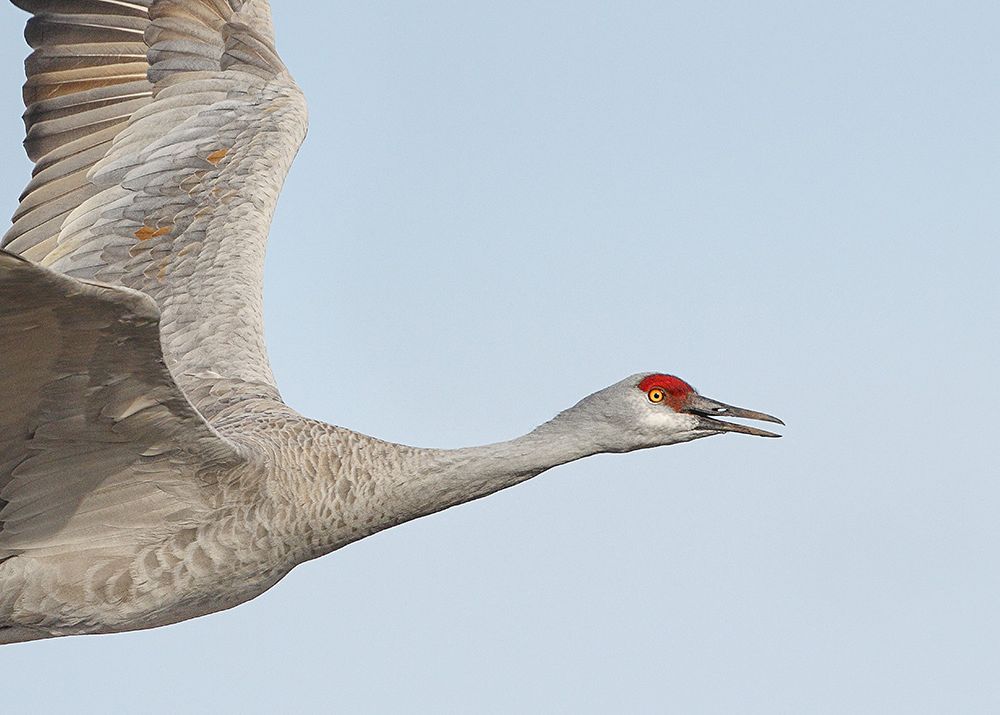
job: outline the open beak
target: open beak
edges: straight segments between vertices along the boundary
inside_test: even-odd
[[[723,417],[740,418],[764,421],[784,425],[782,421],[774,416],[729,405],[692,393],[687,399],[681,411],[699,416],[699,429],[721,432],[735,432],[757,436],[777,438],[781,435],[754,427],[741,424],[726,422],[714,418]]]

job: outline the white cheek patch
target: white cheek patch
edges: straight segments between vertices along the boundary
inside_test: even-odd
[[[643,420],[644,424],[652,431],[658,432],[673,431],[681,431],[693,428],[693,420],[687,415],[677,413],[668,407],[664,407],[649,411]]]

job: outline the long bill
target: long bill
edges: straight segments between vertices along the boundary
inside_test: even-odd
[[[696,394],[691,394],[686,400],[682,411],[699,416],[699,427],[708,430],[723,432],[733,432],[764,437],[779,438],[781,435],[751,426],[735,423],[726,422],[715,418],[726,417],[757,420],[784,425],[783,421],[771,415],[725,404]]]

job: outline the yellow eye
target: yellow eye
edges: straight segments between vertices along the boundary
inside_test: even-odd
[[[647,396],[650,401],[654,403],[659,403],[663,401],[665,396],[664,391],[659,388],[654,388],[648,391]]]

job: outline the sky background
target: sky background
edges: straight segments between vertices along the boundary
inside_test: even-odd
[[[712,398],[778,415],[789,424],[781,441],[730,435],[628,455],[602,456],[564,466],[507,492],[381,533],[297,569],[267,594],[234,610],[149,632],[45,641],[0,649],[4,712],[387,712],[980,713],[1000,711],[999,331],[1000,9],[995,2],[754,2],[443,1],[275,2],[279,50],[311,102],[311,133],[289,177],[272,232],[266,276],[267,342],[283,398],[302,413],[404,444],[452,448],[520,435],[590,393],[639,370],[675,372]],[[30,168],[21,151],[22,12],[0,4],[0,173],[3,216],[11,213]]]

